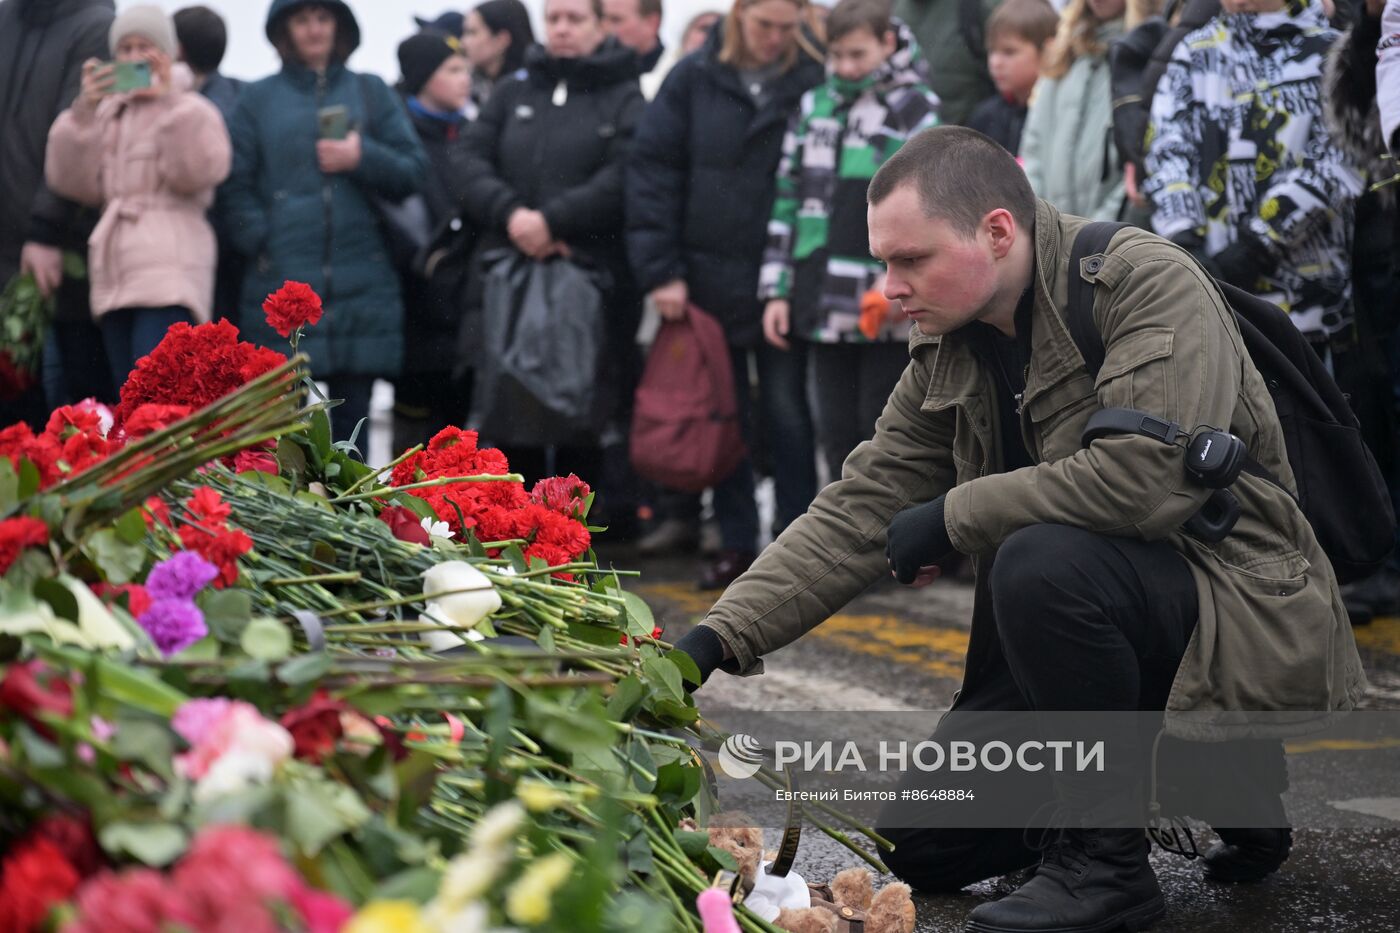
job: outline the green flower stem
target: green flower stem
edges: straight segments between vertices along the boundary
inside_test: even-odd
[[[352,494],[359,488],[369,482],[387,473],[391,473],[393,469],[414,455],[424,449],[424,445],[420,444],[410,448],[382,468],[367,474],[345,489],[342,495]]]
[[[332,573],[294,577],[275,578],[266,581],[262,584],[269,587],[302,585],[316,583],[339,582],[361,582],[363,575],[357,571]]]
[[[512,482],[523,483],[523,476],[513,474],[487,474],[457,477],[443,477],[433,480],[393,487],[385,487],[381,490],[340,496],[326,500],[332,504],[383,498],[394,493],[444,486],[467,482]]]

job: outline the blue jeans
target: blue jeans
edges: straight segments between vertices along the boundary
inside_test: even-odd
[[[752,452],[757,436],[749,398],[748,361],[752,352],[757,358],[761,427],[773,468],[776,504],[773,531],[775,537],[789,524],[806,511],[816,493],[815,447],[811,411],[807,395],[807,344],[795,341],[787,352],[765,344],[754,351],[731,347],[731,359],[745,440]],[[714,488],[714,507],[721,532],[722,546],[727,550],[751,552],[756,549],[759,526],[752,458],[746,458],[731,476]]]
[[[190,323],[192,319],[189,310],[180,306],[155,308],[124,308],[111,310],[100,317],[99,322],[104,347],[115,388],[119,391],[138,360],[151,352],[164,337],[169,327],[177,323]]]

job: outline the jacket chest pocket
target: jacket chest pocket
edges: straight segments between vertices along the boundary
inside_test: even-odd
[[[1039,459],[1044,462],[1052,462],[1071,455],[1081,447],[1080,439],[1084,425],[1090,416],[1099,406],[1093,383],[1087,372],[1077,372],[1033,397],[1026,405],[1026,411],[1032,423],[1032,432],[1039,447]]]

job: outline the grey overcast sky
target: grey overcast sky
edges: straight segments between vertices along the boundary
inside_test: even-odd
[[[353,69],[377,73],[392,84],[399,76],[396,54],[397,45],[415,30],[414,14],[430,18],[452,9],[466,10],[480,0],[469,0],[458,6],[442,0],[348,0],[361,28],[362,44],[350,61]],[[264,35],[264,22],[272,0],[154,0],[170,12],[198,2],[217,11],[227,22],[231,39],[222,71],[236,77],[248,79],[263,77],[281,66]],[[727,8],[732,0],[663,0],[663,40],[669,48],[674,48],[680,31],[691,16],[704,10]],[[535,19],[537,35],[541,34],[540,29],[544,0],[523,0]],[[117,0],[118,10],[152,0]]]

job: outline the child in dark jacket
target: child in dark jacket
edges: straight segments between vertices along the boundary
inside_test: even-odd
[[[765,301],[764,336],[770,344],[786,350],[790,337],[811,342],[817,389],[816,432],[833,480],[839,478],[841,464],[856,445],[872,436],[876,420],[907,361],[908,319],[880,295],[881,266],[869,257],[865,193],[873,173],[913,135],[938,123],[938,99],[924,81],[917,41],[905,24],[891,17],[885,0],[840,0],[827,20],[828,79],[806,94],[785,138],[759,291]]]
[[[982,101],[974,110],[968,120],[968,126],[992,138],[1013,154],[1018,154],[1030,98],[1039,75],[1042,54],[1047,43],[1054,37],[1058,27],[1059,16],[1047,0],[1008,0],[996,9],[988,20],[986,32],[987,64],[997,93]]]

